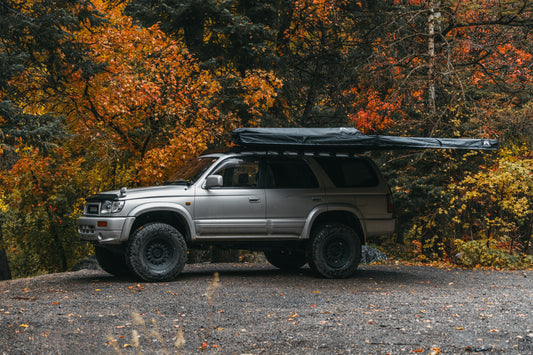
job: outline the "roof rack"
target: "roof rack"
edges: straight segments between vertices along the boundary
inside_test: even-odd
[[[262,154],[297,155],[318,155],[322,154],[331,155],[345,154],[350,156],[362,154],[366,151],[362,149],[353,149],[319,146],[302,146],[286,145],[288,146],[280,145],[236,145],[227,150],[228,153],[258,153]]]

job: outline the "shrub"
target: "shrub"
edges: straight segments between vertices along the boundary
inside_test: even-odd
[[[454,260],[458,265],[469,267],[484,267],[507,268],[522,268],[530,266],[533,264],[533,256],[516,253],[515,254],[511,254],[500,246],[493,239],[482,239],[470,241],[456,240],[455,242],[458,252]]]
[[[461,265],[468,266],[481,265],[485,266],[512,267],[532,261],[531,257],[523,257],[531,250],[533,226],[533,160],[528,149],[522,148],[517,150],[503,149],[499,152],[498,159],[490,166],[481,168],[478,173],[468,174],[457,182],[449,184],[441,193],[440,199],[431,211],[415,218],[413,227],[407,232],[406,240],[419,260],[452,260],[457,253],[462,253]]]

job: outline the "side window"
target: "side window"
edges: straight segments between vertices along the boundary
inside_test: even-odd
[[[213,173],[215,175],[221,175],[223,178],[223,188],[258,188],[259,164],[259,160],[254,158],[231,158]]]
[[[268,176],[267,179],[267,188],[315,188],[319,187],[317,179],[309,166],[304,160],[297,158],[275,158],[268,160],[267,167]]]
[[[328,175],[336,187],[342,188],[359,187],[373,187],[378,185],[379,181],[373,168],[366,160],[355,158],[332,158],[320,157],[316,159],[323,169]]]

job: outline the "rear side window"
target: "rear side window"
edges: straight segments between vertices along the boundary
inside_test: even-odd
[[[318,182],[314,174],[308,165],[304,160],[297,158],[276,158],[267,160],[267,188],[318,188],[319,186]]]
[[[373,187],[379,184],[378,178],[374,170],[369,162],[363,159],[357,158],[327,157],[320,157],[316,159],[323,169],[328,175],[336,187],[342,188],[361,187]]]

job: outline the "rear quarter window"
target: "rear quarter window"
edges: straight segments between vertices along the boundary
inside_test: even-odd
[[[379,183],[378,177],[370,163],[364,159],[358,158],[326,157],[320,157],[315,159],[320,165],[335,185],[336,187],[341,188],[366,187],[376,187]]]

